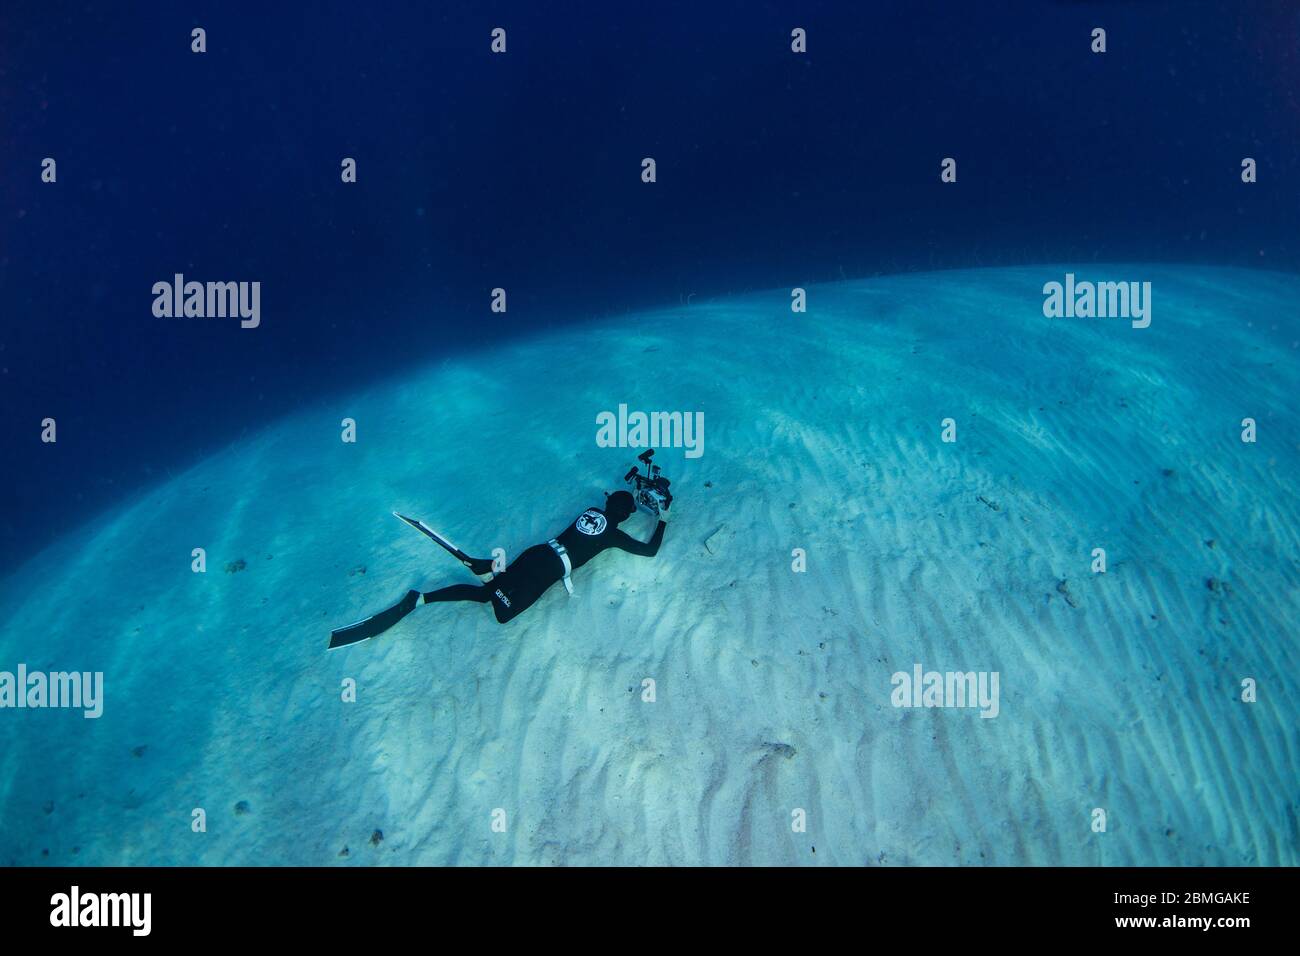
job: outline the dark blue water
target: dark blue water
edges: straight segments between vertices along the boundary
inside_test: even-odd
[[[1169,260],[1294,270],[1300,267],[1300,4],[1291,2],[907,3],[730,4],[316,3],[308,10],[263,3],[117,4],[9,3],[0,12],[0,425],[5,455],[0,564],[7,565],[187,463],[296,407],[450,354],[605,314],[733,291],[901,271],[1044,261]],[[233,320],[156,319],[150,287],[179,271],[192,279],[261,281],[262,326],[242,331]],[[958,184],[938,183],[940,159],[958,158]],[[488,312],[490,289],[507,288],[509,313]],[[489,54],[489,31],[507,28],[508,54]],[[1259,183],[1240,183],[1241,157],[1259,160]],[[358,159],[359,183],[340,183],[341,158]],[[809,53],[789,52],[789,31],[807,28]],[[1108,53],[1088,51],[1093,26],[1108,29]],[[58,420],[58,444],[40,443],[40,420]],[[190,53],[192,27],[207,29],[208,53]],[[43,157],[58,160],[58,183],[39,182]],[[640,182],[640,160],[657,159],[658,183]]]

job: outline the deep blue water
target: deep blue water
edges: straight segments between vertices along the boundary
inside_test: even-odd
[[[302,404],[456,352],[606,314],[732,291],[912,270],[1046,261],[1163,260],[1300,269],[1300,4],[1292,2],[941,3],[902,2],[775,4],[314,3],[309,9],[262,3],[83,4],[18,2],[0,8],[0,372],[5,507],[0,510],[0,565],[6,566],[170,471]],[[150,286],[178,271],[193,279],[261,281],[262,325],[155,318]],[[940,158],[958,158],[959,184],[938,184]],[[487,311],[494,285],[510,293],[505,317]],[[489,31],[507,28],[508,54],[489,55]],[[809,53],[790,54],[789,30],[808,29]],[[1241,157],[1259,160],[1259,183],[1240,183]],[[1091,27],[1108,29],[1108,53],[1089,53]],[[359,183],[339,182],[342,157],[358,159]],[[57,418],[59,443],[40,444],[40,420]],[[658,160],[658,183],[640,183],[642,157]],[[57,158],[58,183],[39,182],[43,157]],[[190,53],[192,27],[207,29],[208,53]]]

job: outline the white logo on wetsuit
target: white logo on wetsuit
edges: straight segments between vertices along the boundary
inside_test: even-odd
[[[576,529],[584,534],[594,536],[600,535],[607,527],[607,517],[597,509],[587,509],[575,522]]]

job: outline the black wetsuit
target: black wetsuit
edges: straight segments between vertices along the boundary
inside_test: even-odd
[[[484,585],[456,585],[423,594],[424,603],[465,600],[483,603],[491,602],[498,623],[507,623],[536,602],[547,589],[564,578],[566,570],[562,559],[550,543],[534,545],[522,552],[506,569]],[[651,558],[657,554],[667,525],[660,519],[649,542],[641,542],[619,529],[603,509],[592,507],[585,511],[554,539],[566,550],[573,570],[578,569],[604,550],[615,548]]]

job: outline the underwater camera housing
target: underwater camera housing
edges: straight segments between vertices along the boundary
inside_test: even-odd
[[[624,477],[624,482],[632,486],[634,498],[638,507],[655,516],[659,515],[662,509],[671,507],[672,495],[669,489],[670,480],[662,476],[660,467],[652,463],[654,449],[648,449],[636,458],[646,467],[646,474],[642,474],[634,465]]]

